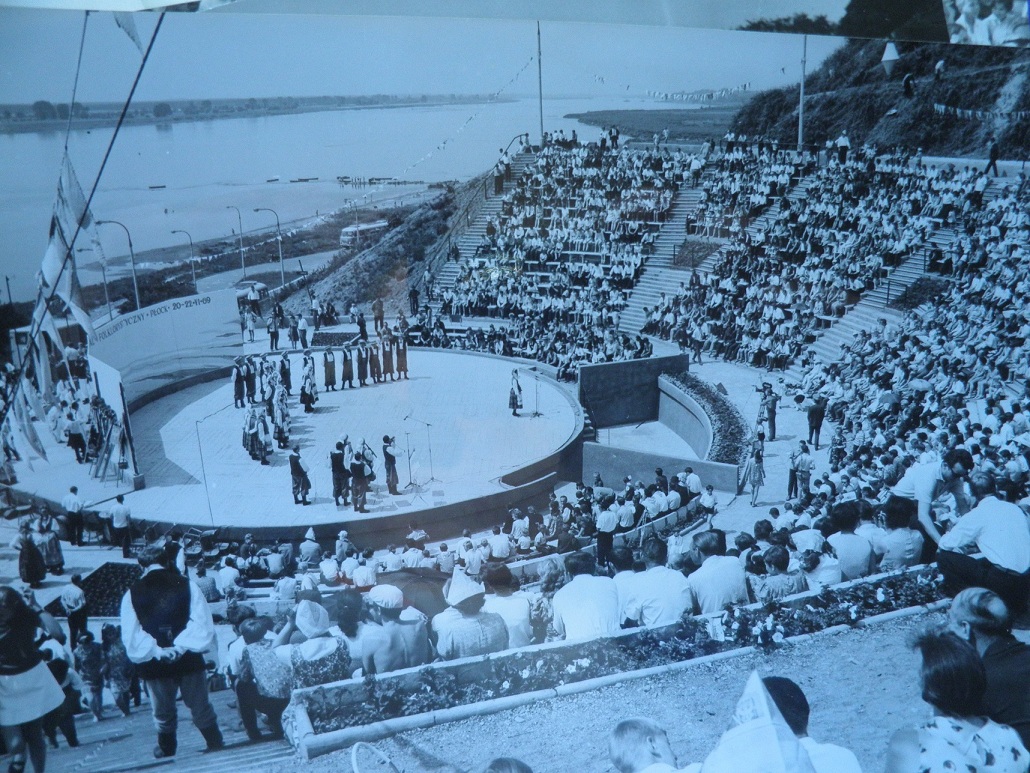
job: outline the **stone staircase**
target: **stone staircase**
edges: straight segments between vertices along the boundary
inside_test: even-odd
[[[174,758],[158,760],[153,758],[152,749],[156,744],[156,735],[149,705],[146,701],[126,719],[113,707],[108,705],[105,720],[95,724],[90,714],[78,715],[76,725],[80,745],[76,748],[69,748],[63,735],[58,731],[59,749],[47,749],[47,771],[62,773],[119,773],[126,771],[161,769],[174,770],[178,773],[222,773],[231,769],[234,773],[288,768],[293,764],[294,752],[285,741],[267,741],[251,743],[242,729],[238,713],[229,703],[236,701],[233,692],[225,690],[210,694],[226,744],[225,750],[204,754],[205,743],[189,718],[189,711],[180,703],[179,708],[178,752]]]
[[[673,266],[673,261],[680,247],[687,237],[685,217],[696,208],[702,197],[702,188],[691,188],[684,186],[678,191],[670,209],[669,216],[663,225],[655,241],[653,254],[646,259],[637,282],[628,297],[626,306],[620,314],[620,331],[633,336],[638,334],[645,321],[644,306],[653,307],[658,301],[662,291],[669,297],[678,291],[680,282],[686,282],[689,274]]]
[[[943,225],[936,228],[929,236],[928,241],[899,265],[891,270],[887,280],[871,291],[863,294],[862,299],[828,329],[822,332],[814,343],[810,346],[824,363],[839,360],[842,346],[851,343],[858,332],[875,328],[879,319],[884,318],[893,323],[899,323],[904,315],[901,311],[887,307],[888,303],[896,298],[918,279],[926,274],[926,262],[933,247],[939,247],[944,251],[959,238],[959,232],[953,227]],[[984,205],[996,198],[1002,193],[1004,178],[1000,182],[992,179],[984,194]],[[797,366],[792,366],[788,371],[788,378],[799,378],[801,373]]]

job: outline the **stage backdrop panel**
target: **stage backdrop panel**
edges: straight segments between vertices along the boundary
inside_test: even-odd
[[[658,376],[664,373],[676,373],[688,370],[689,358],[686,354],[663,357],[583,366],[580,370],[579,391],[580,402],[588,411],[596,428],[601,428],[657,420],[659,404]]]
[[[195,383],[231,366],[233,358],[244,354],[235,289],[231,289],[167,301],[119,317],[97,328],[89,343],[89,354],[119,371],[128,407],[132,410],[147,401],[189,383]]]

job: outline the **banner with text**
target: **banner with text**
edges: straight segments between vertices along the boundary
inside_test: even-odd
[[[231,365],[234,358],[243,354],[240,319],[235,290],[232,289],[167,301],[123,315],[97,328],[89,343],[89,354],[114,368],[120,373],[126,401],[130,406],[146,395],[167,390],[177,384],[202,378],[204,374]]]

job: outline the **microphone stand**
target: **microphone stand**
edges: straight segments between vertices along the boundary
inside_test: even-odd
[[[432,424],[418,419],[409,415],[412,420],[425,425],[427,432],[427,443],[430,468],[430,478],[424,483],[429,484],[435,482],[440,483],[441,481],[435,477],[433,465],[433,461],[431,441],[431,432]]]
[[[412,466],[411,461],[414,450],[410,448],[410,432],[405,432],[406,439],[406,443],[405,447],[408,467],[409,481],[404,488],[405,491],[411,489],[415,497],[425,502],[424,498],[421,495],[421,486],[417,483],[412,474]]]

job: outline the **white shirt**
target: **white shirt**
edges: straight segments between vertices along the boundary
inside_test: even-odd
[[[693,598],[690,583],[682,573],[666,566],[655,566],[638,575],[639,579],[630,585],[628,598],[624,603],[622,616],[645,626],[662,626],[671,625],[678,622],[685,611],[692,608]]]
[[[210,610],[201,590],[194,582],[190,581],[190,615],[186,626],[173,641],[173,645],[194,652],[202,653],[208,651],[215,643],[215,630]],[[122,631],[122,638],[129,658],[135,663],[144,663],[158,657],[160,650],[156,640],[142,628],[131,601],[131,591],[126,591],[122,598],[120,609],[120,620]],[[144,574],[162,568],[156,564],[144,570]]]
[[[483,610],[489,612],[497,614],[504,620],[509,633],[509,648],[523,647],[532,643],[533,630],[530,620],[531,604],[529,597],[518,593],[505,596],[494,594],[486,594],[484,603]]]
[[[941,472],[941,462],[936,461],[928,463],[916,464],[908,468],[899,482],[893,488],[891,492],[897,496],[918,502],[930,504],[936,497],[939,483],[943,483]]]
[[[831,744],[821,744],[806,736],[798,739],[800,745],[808,754],[809,758],[816,773],[863,773],[855,755],[849,749]]]
[[[701,567],[687,578],[693,597],[694,607],[703,614],[708,614],[722,611],[727,604],[747,603],[747,594],[744,569],[740,565],[736,557],[730,556],[709,556],[704,561]]]
[[[578,575],[555,593],[552,604],[554,615],[553,625],[556,631],[568,640],[586,640],[612,636],[620,631],[619,596],[617,586],[612,578]]]
[[[973,509],[958,519],[954,526],[940,539],[939,549],[961,552],[980,552],[994,565],[1018,573],[1030,571],[1030,523],[1021,508],[1014,504],[1002,501],[992,495],[985,498]]]

